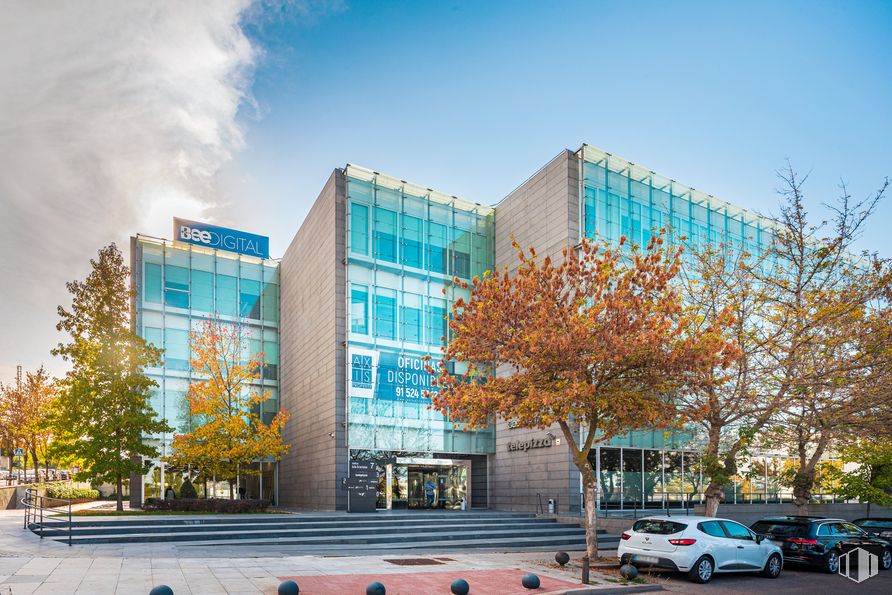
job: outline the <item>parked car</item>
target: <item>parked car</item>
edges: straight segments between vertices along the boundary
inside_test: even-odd
[[[686,573],[691,580],[698,583],[707,583],[715,573],[738,572],[759,572],[765,577],[776,578],[780,575],[783,565],[783,556],[781,548],[735,521],[710,517],[688,516],[681,517],[653,516],[636,521],[631,529],[622,534],[618,552],[621,564],[631,564],[637,567],[664,569]]]
[[[784,559],[788,562],[807,564],[831,573],[838,573],[841,556],[856,548],[861,548],[878,556],[880,569],[885,570],[892,568],[892,541],[872,536],[854,524],[841,519],[799,516],[782,517],[761,519],[751,526],[752,530],[765,536],[783,550]]]
[[[886,517],[870,517],[857,519],[852,522],[854,524],[870,534],[888,540],[892,540],[892,518]]]

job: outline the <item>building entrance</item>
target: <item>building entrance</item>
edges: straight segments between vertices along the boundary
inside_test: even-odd
[[[396,463],[387,465],[385,479],[386,509],[402,509],[421,510],[428,509],[451,510],[461,510],[468,507],[469,495],[470,460],[397,458]]]

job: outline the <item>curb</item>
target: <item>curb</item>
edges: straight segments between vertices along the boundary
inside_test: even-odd
[[[558,595],[608,595],[626,593],[639,593],[663,591],[662,585],[638,585],[636,586],[596,588],[594,587],[584,587],[555,592]]]

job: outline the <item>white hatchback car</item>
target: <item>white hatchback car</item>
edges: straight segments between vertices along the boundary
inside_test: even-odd
[[[690,579],[698,583],[707,583],[715,573],[756,571],[769,578],[778,578],[783,566],[783,554],[779,547],[741,524],[731,520],[710,517],[692,516],[654,516],[637,520],[631,529],[622,534],[618,550],[620,564],[631,564],[638,567],[672,570],[687,573]]]

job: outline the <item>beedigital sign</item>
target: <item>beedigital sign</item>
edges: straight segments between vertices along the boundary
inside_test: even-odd
[[[174,217],[174,240],[178,241],[257,257],[265,259],[269,258],[269,238],[241,231]]]

